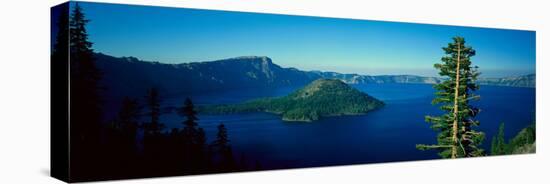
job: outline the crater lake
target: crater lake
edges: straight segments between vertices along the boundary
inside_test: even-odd
[[[386,103],[384,107],[364,115],[328,117],[312,122],[290,122],[282,121],[279,115],[264,113],[247,113],[224,115],[212,115],[198,114],[198,125],[205,130],[208,143],[215,139],[218,123],[224,123],[227,128],[230,141],[237,162],[243,158],[247,161],[246,165],[253,167],[258,164],[264,169],[273,169],[367,163],[436,159],[440,158],[435,151],[420,151],[415,148],[415,144],[436,144],[436,134],[424,120],[425,115],[439,115],[444,113],[431,103],[435,91],[430,84],[364,84],[352,86]],[[486,152],[490,152],[491,140],[497,132],[500,123],[505,123],[505,139],[508,140],[521,130],[534,122],[535,114],[535,88],[502,87],[498,86],[483,86],[476,92],[482,98],[472,103],[481,109],[481,113],[475,118],[482,123],[476,129],[485,133],[485,139],[482,146]],[[198,106],[203,105],[240,103],[244,101],[264,97],[284,96],[303,86],[261,90],[253,89],[206,93],[198,95],[172,95],[164,97],[162,107],[180,107],[187,96]],[[166,125],[166,132],[173,128],[180,128],[183,118],[174,113],[161,115],[161,122]]]

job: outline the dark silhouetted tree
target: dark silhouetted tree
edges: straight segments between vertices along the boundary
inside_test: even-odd
[[[437,91],[436,96],[432,102],[434,104],[440,104],[440,109],[448,113],[436,117],[432,116],[426,116],[426,121],[432,123],[432,128],[440,133],[437,136],[438,143],[435,145],[417,145],[417,148],[422,150],[429,149],[438,149],[441,157],[446,158],[471,157],[484,155],[484,150],[478,147],[484,139],[484,133],[473,130],[473,126],[479,126],[479,121],[472,119],[479,113],[479,109],[471,105],[469,101],[479,99],[479,96],[472,93],[480,88],[476,81],[479,74],[477,67],[473,67],[470,58],[475,55],[475,51],[472,47],[465,45],[465,40],[461,37],[454,37],[453,42],[443,49],[446,55],[441,58],[442,63],[434,64],[435,68],[439,70],[439,75],[449,79],[433,86]]]
[[[184,153],[184,158],[182,164],[185,164],[187,169],[195,171],[199,170],[203,170],[206,163],[206,153],[205,146],[206,138],[204,130],[198,126],[198,120],[196,111],[193,103],[190,98],[186,98],[183,107],[179,108],[178,114],[186,119],[182,122],[183,128],[181,134],[182,146]]]
[[[88,177],[96,172],[88,172],[88,170],[92,171],[97,170],[100,165],[101,153],[99,148],[101,131],[101,120],[102,116],[101,107],[101,102],[98,83],[101,78],[101,73],[96,67],[93,55],[92,44],[88,39],[88,35],[86,29],[86,25],[90,21],[86,19],[82,9],[76,2],[70,16],[69,27],[69,33],[70,77],[70,92],[71,152],[71,162],[72,174],[76,177]],[[58,41],[59,47],[58,53],[63,54],[64,49],[61,42],[67,41],[61,37]]]
[[[55,41],[54,46],[52,50],[52,62],[57,63],[63,63],[68,61],[69,47],[69,16],[68,7],[66,8],[60,8],[61,10],[58,18],[56,24],[56,29],[57,29]],[[68,11],[63,11],[66,10]]]
[[[232,149],[229,143],[228,135],[227,130],[224,124],[222,123],[221,122],[219,126],[218,124],[218,130],[217,134],[216,139],[212,144],[212,145],[215,149],[219,157],[219,171],[225,172],[226,171],[231,171],[235,169],[235,161],[233,157]]]
[[[160,99],[158,89],[154,88],[150,88],[152,89],[149,89],[145,98],[146,98],[147,106],[149,110],[148,114],[150,118],[150,121],[144,124],[144,133],[147,135],[160,135],[164,125],[159,121],[160,115]]]
[[[148,114],[150,118],[150,121],[143,124],[144,135],[143,140],[143,144],[145,156],[152,162],[154,162],[150,164],[162,164],[157,162],[162,158],[161,154],[164,150],[163,149],[166,144],[163,139],[162,131],[165,126],[159,121],[160,115],[160,99],[158,90],[156,88],[152,88],[147,91],[146,100],[147,106],[149,111]]]
[[[179,114],[185,118],[186,118],[182,123],[184,127],[183,128],[182,132],[184,137],[188,144],[193,144],[197,143],[196,136],[197,138],[198,132],[197,125],[198,125],[196,121],[198,120],[197,115],[196,117],[197,112],[195,111],[194,106],[191,100],[192,99],[186,98],[183,107],[179,110]]]

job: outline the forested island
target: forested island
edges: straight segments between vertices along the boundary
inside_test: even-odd
[[[283,121],[306,121],[306,122],[318,120],[322,117],[348,115],[360,115],[384,106],[383,102],[368,95],[356,89],[337,79],[318,79],[304,87],[284,97],[266,98],[253,100],[239,104],[222,105],[206,106],[199,109],[201,112],[213,114],[224,114],[248,112],[267,112],[282,115]]]

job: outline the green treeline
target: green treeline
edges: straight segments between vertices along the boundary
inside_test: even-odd
[[[536,149],[536,126],[534,123],[523,129],[515,136],[508,141],[508,143],[505,142],[504,133],[504,123],[500,123],[499,130],[497,135],[492,138],[491,151],[491,155],[497,155],[518,154],[531,153],[535,153]]]
[[[351,87],[338,79],[318,79],[310,84],[284,97],[266,98],[249,101],[241,104],[221,105],[202,107],[200,111],[206,113],[224,114],[246,112],[267,112],[282,115],[282,119],[286,121],[312,121],[319,120],[321,117],[347,115],[355,115],[364,114],[377,108],[382,107],[384,103],[358,90]]]

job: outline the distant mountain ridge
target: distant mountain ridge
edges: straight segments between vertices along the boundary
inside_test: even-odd
[[[379,83],[377,84],[384,83],[419,83],[434,84],[442,82],[445,79],[436,77],[427,77],[412,75],[379,75],[373,76],[369,75],[351,74],[343,74],[335,72],[327,72],[313,71],[311,72],[316,73],[323,78],[332,78],[339,79],[349,84],[358,84]]]
[[[530,75],[516,76],[511,77],[495,78],[484,78],[480,80],[477,82],[481,85],[489,85],[502,86],[523,87],[527,87],[534,88],[536,85],[536,75],[534,74],[528,74]]]
[[[232,89],[268,88],[272,87],[305,85],[317,79],[323,78],[338,79],[349,84],[394,83],[418,83],[433,84],[441,82],[444,78],[432,77],[426,77],[411,75],[380,75],[376,76],[353,74],[343,74],[335,72],[309,71],[303,71],[293,68],[284,68],[274,63],[268,56],[247,56],[211,61],[174,64],[167,64],[155,62],[142,61],[134,57],[115,57],[99,53],[95,54],[97,65],[104,75],[103,85],[107,88],[125,95],[130,94],[142,94],[146,89],[154,86],[167,91],[182,93],[190,93]],[[521,87],[535,87],[535,74],[515,77],[481,79],[477,82],[483,85],[491,85]]]
[[[163,91],[182,93],[188,93],[205,92],[229,89],[265,88],[283,86],[304,85],[320,77],[314,74],[290,68],[284,68],[272,63],[271,59],[267,57],[258,57],[254,56],[233,58],[214,61],[185,63],[177,64],[165,64],[157,62],[152,62],[142,61],[132,57],[123,57],[119,58],[103,54],[96,54],[96,62],[98,67],[104,75],[103,86],[119,94],[111,94],[114,95],[123,95],[142,94],[147,88],[156,87]]]

